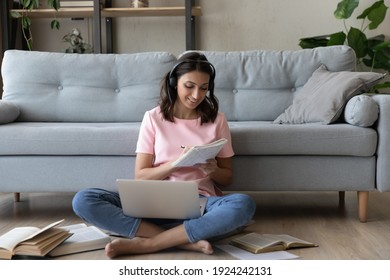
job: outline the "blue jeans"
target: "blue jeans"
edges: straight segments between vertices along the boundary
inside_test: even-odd
[[[189,240],[192,243],[202,240],[206,240],[227,234],[234,231],[247,224],[252,218],[255,212],[256,204],[250,196],[236,193],[238,194],[229,194],[221,197],[213,196],[207,198],[207,202],[204,214],[200,218],[185,220],[157,219],[144,219],[162,227],[172,227],[173,225],[184,224],[185,229]],[[73,199],[72,203],[74,212],[86,222],[119,235],[134,238],[142,219],[128,216],[123,213],[118,193],[102,189],[92,188],[79,191]]]

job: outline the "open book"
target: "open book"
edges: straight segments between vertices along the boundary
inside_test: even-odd
[[[108,234],[105,233],[99,229],[94,226],[88,226],[83,223],[62,227],[64,229],[69,230],[69,232],[73,234],[72,236],[49,253],[49,256],[53,257],[70,254],[77,253],[105,248],[107,243],[111,242],[111,239]]]
[[[46,255],[65,240],[71,236],[70,232],[64,229],[54,227],[64,220],[60,220],[49,225],[41,229],[36,227],[17,227],[0,236],[0,259],[11,259],[15,255],[42,256]]]
[[[230,244],[256,254],[261,253],[283,250],[294,248],[315,247],[319,245],[293,237],[289,235],[281,234],[268,234],[251,233],[235,238],[231,240]]]
[[[199,163],[206,163],[207,159],[215,158],[218,153],[222,148],[227,141],[224,137],[220,139],[208,144],[197,146],[192,147],[172,164],[175,167],[188,167],[193,166]]]

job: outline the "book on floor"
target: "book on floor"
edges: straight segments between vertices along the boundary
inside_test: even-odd
[[[191,147],[187,152],[182,155],[174,162],[171,164],[175,167],[188,167],[193,166],[200,163],[206,163],[208,159],[215,158],[219,151],[220,151],[227,141],[224,137],[220,139],[208,144],[196,146]]]
[[[60,220],[50,224],[43,228],[33,227],[17,227],[0,236],[0,259],[11,259],[14,255],[33,256],[45,256],[53,249],[70,237],[71,233],[67,230],[57,227],[56,226],[64,220]]]
[[[251,233],[231,239],[230,244],[253,253],[262,253],[275,251],[284,250],[295,248],[315,247],[319,246],[316,244],[284,234],[268,234]]]
[[[49,253],[49,256],[53,257],[83,252],[101,249],[104,249],[107,243],[111,242],[110,236],[96,227],[94,226],[88,226],[83,223],[62,227],[64,229],[69,230],[70,233],[72,233],[72,236]]]

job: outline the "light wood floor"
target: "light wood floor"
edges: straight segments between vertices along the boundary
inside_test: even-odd
[[[256,223],[246,228],[247,232],[255,231],[261,233],[287,234],[319,244],[317,248],[296,249],[289,251],[304,260],[369,260],[390,259],[390,193],[370,192],[368,219],[367,223],[359,223],[357,209],[357,192],[347,192],[345,196],[345,207],[338,205],[338,192],[281,192],[267,192],[263,193],[250,194],[257,200],[257,211],[254,218]],[[12,194],[0,193],[0,235],[15,227],[31,225],[41,227],[60,219],[65,218],[64,225],[82,222],[72,211],[71,206],[72,193],[38,193],[30,194],[22,193],[20,202],[14,203]],[[231,256],[217,249],[211,257],[198,253],[173,249],[155,254],[120,257],[120,259],[157,260],[161,259],[180,260],[198,260],[233,259]],[[103,250],[60,257],[61,259],[88,260],[107,259]],[[228,242],[229,238],[217,242],[222,243]]]

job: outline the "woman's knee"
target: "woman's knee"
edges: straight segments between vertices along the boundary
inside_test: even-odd
[[[234,194],[235,198],[235,203],[237,204],[239,211],[238,210],[239,215],[242,215],[242,218],[248,220],[252,219],[253,215],[255,214],[256,208],[256,203],[252,197],[246,194]]]
[[[82,191],[78,191],[74,196],[72,200],[72,207],[74,212],[75,212],[78,216],[81,211],[82,206],[84,205],[85,199],[85,190],[80,190]]]
[[[78,191],[75,195],[72,200],[72,206],[73,210],[78,216],[82,217],[87,213],[92,201],[96,199],[96,189],[85,189]]]

